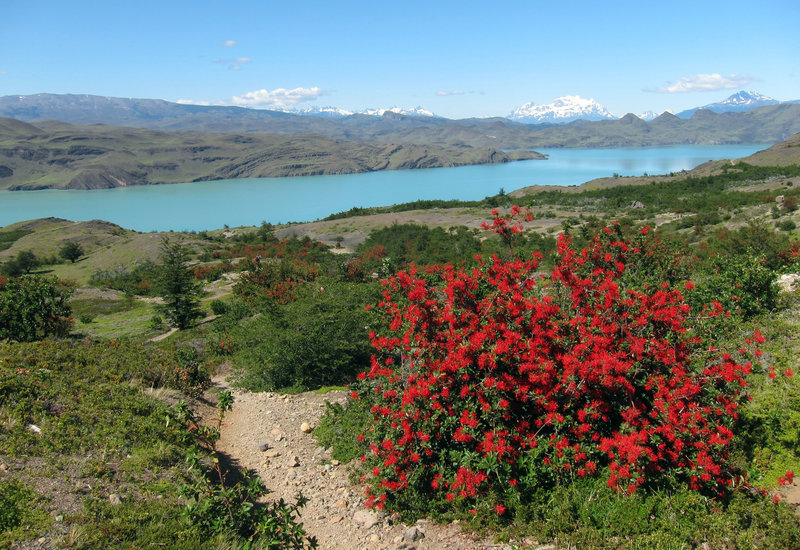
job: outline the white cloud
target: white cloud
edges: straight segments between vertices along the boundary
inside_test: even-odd
[[[463,95],[468,92],[461,90],[444,91],[440,90],[435,92],[437,96],[446,96]]]
[[[222,46],[229,47],[235,46],[238,43],[234,40],[226,40],[221,43]]]
[[[206,106],[210,105],[210,103],[206,101],[197,101],[189,99],[178,99],[177,102],[178,104],[191,105],[199,105]]]
[[[252,59],[247,57],[240,57],[233,59],[233,62],[240,64],[245,64],[249,63],[253,60]]]
[[[241,66],[233,64],[228,67],[228,69],[233,71],[237,71],[241,70]]]
[[[741,88],[757,80],[756,78],[748,75],[732,75],[726,76],[716,73],[710,74],[698,74],[688,77],[681,78],[677,81],[666,86],[654,89],[647,89],[644,91],[662,93],[680,93],[691,92],[712,91]]]
[[[243,106],[257,106],[283,108],[291,107],[299,103],[311,102],[323,95],[330,93],[318,87],[306,88],[299,88],[289,89],[279,88],[271,91],[264,89],[248,92],[240,96],[235,96],[231,99],[233,104]]]

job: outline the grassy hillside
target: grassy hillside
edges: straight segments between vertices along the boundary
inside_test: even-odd
[[[48,189],[96,189],[138,185],[258,177],[272,177],[335,174],[508,162],[513,160],[543,158],[532,151],[505,153],[492,149],[407,145],[378,144],[308,135],[290,137],[262,134],[230,134],[187,132],[166,132],[106,126],[73,127],[62,123],[46,123],[35,126],[10,119],[0,119],[0,189],[21,190]]]

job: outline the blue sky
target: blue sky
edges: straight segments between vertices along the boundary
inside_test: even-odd
[[[676,111],[717,101],[741,89],[755,90],[780,100],[800,99],[800,0],[752,2],[730,1],[610,2],[488,2],[454,1],[358,2],[190,1],[174,0],[64,1],[5,1],[0,32],[0,94],[77,93],[267,107],[335,106],[349,110],[420,106],[445,117],[505,116],[525,102],[548,103],[559,96],[574,95],[595,99],[615,114]]]

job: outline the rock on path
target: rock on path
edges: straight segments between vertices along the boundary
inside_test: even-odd
[[[271,492],[267,499],[275,501],[281,498],[291,503],[300,492],[310,500],[300,512],[307,534],[316,537],[322,550],[383,549],[387,550],[404,549],[430,550],[451,549],[477,550],[511,547],[493,544],[491,540],[476,541],[461,533],[457,523],[441,527],[422,520],[413,525],[404,525],[364,507],[363,487],[350,484],[347,467],[331,460],[329,452],[318,445],[310,431],[318,422],[325,410],[324,401],[346,403],[346,392],[339,391],[321,395],[310,393],[289,396],[272,393],[248,393],[232,391],[235,399],[232,410],[226,414],[218,448],[242,467],[256,471]],[[221,375],[213,379],[221,389],[230,389]]]

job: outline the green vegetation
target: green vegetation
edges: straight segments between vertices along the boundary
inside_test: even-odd
[[[143,548],[153,543],[166,548],[207,547],[247,547],[248,541],[269,548],[300,548],[303,540],[302,528],[296,522],[296,510],[303,503],[266,505],[255,502],[265,491],[256,482],[226,487],[227,476],[241,475],[220,469],[213,443],[221,427],[197,429],[198,417],[184,402],[173,408],[153,396],[153,390],[174,388],[195,395],[207,386],[208,375],[194,369],[182,347],[168,352],[125,343],[47,342],[32,344],[0,345],[0,446],[4,464],[18,464],[17,479],[4,480],[0,503],[1,541],[35,538],[49,524],[45,519],[48,499],[57,497],[71,501],[79,511],[64,516],[63,521],[72,526],[71,548]],[[220,396],[220,417],[230,406],[230,397]],[[17,526],[28,525],[24,534]]]
[[[303,391],[329,385],[347,383],[354,380],[359,371],[367,364],[372,351],[368,337],[368,328],[373,321],[363,305],[376,301],[378,294],[376,285],[343,282],[326,279],[318,279],[302,288],[294,300],[280,307],[269,309],[251,321],[245,322],[226,333],[238,350],[234,355],[234,367],[241,372],[239,383],[253,391],[276,390]]]
[[[122,291],[128,295],[136,295],[153,296],[157,291],[158,266],[154,262],[145,261],[130,269],[122,265],[110,270],[97,270],[92,274],[89,282],[94,286]]]
[[[199,303],[202,292],[201,286],[195,279],[193,272],[187,267],[188,253],[185,247],[178,243],[172,242],[165,238],[163,242],[160,259],[161,263],[158,269],[158,281],[157,286],[164,302],[158,309],[172,325],[180,329],[185,329],[189,327],[199,318],[203,316]]]
[[[33,489],[18,480],[0,480],[0,548],[8,548],[13,541],[23,539],[26,532],[34,531],[49,524],[51,518],[40,508],[44,499]]]
[[[73,241],[67,241],[59,250],[59,256],[73,263],[74,263],[83,256],[85,252],[81,246],[77,242]]]
[[[60,284],[57,280],[34,276],[24,276],[0,282],[0,341],[5,340],[24,342],[39,340],[51,335],[65,336],[72,326],[71,309],[66,301],[73,290]]]
[[[352,217],[363,216],[385,213],[395,213],[416,210],[425,210],[445,208],[468,207],[486,206],[486,201],[437,200],[419,200],[390,206],[365,208],[361,207],[354,207],[347,211],[333,214],[322,219],[328,221]]]
[[[34,275],[1,279],[0,310],[27,300],[7,299],[9,289],[51,287],[57,298],[27,299],[36,320],[21,322],[0,346],[0,463],[10,466],[0,479],[0,545],[60,533],[62,547],[297,548],[310,545],[297,519],[303,496],[293,503],[263,504],[266,489],[258,478],[224,466],[216,447],[231,397],[208,388],[211,371],[232,366],[234,382],[245,389],[295,392],[347,386],[360,397],[345,406],[330,403],[313,433],[336,461],[353,462],[354,479],[363,474],[376,501],[407,518],[457,519],[476,529],[490,529],[502,542],[529,539],[575,548],[794,548],[800,546],[800,522],[786,502],[773,503],[790,471],[800,472],[800,302],[797,292],[777,292],[776,276],[800,270],[800,237],[787,221],[797,225],[798,163],[773,168],[740,162],[711,175],[689,174],[631,184],[619,177],[611,187],[544,190],[513,199],[504,192],[477,202],[426,201],[350,213],[354,229],[373,228],[344,255],[338,226],[331,229],[335,249],[307,237],[278,238],[282,231],[303,234],[303,225],[173,235],[157,249],[159,236],[131,235],[107,226],[85,238],[85,259],[52,267],[56,273],[93,273],[94,288],[78,288],[69,301],[70,286]],[[673,411],[711,411],[712,433],[699,424],[685,462],[656,474],[637,460],[633,443],[613,458],[587,446],[584,458],[570,445],[546,454],[574,433],[569,414],[601,409],[609,418],[581,421],[608,442],[619,435],[610,426],[641,417],[625,407],[635,401],[646,409],[654,386],[681,374],[704,391]],[[507,351],[543,327],[561,336],[548,359],[554,363],[571,354],[575,368],[617,350],[615,377],[627,376],[636,389],[633,395],[599,386],[572,411],[568,384],[545,391],[562,416],[525,433],[529,404],[517,398],[525,379],[499,389],[500,376],[486,379],[487,360],[512,373],[522,353]],[[15,261],[22,250],[46,259],[75,237],[60,220],[14,227],[5,256]],[[542,438],[512,463],[477,446],[452,447],[445,434],[486,419],[471,435],[508,448],[518,433]],[[405,222],[376,228],[368,214],[438,208],[431,220],[440,227]],[[734,486],[703,478],[696,449],[714,439],[707,452]],[[449,376],[454,380],[447,406],[427,418],[434,388]],[[674,353],[625,371],[622,367],[641,340],[643,354],[657,354],[660,345]],[[41,328],[53,302],[63,306],[56,318],[82,320],[72,331]],[[529,206],[529,219],[517,227],[507,218],[512,200]],[[642,481],[632,476],[633,495],[618,490],[623,467],[640,468]],[[433,490],[434,472],[454,475],[452,495]],[[496,207],[487,232],[466,220]],[[403,467],[428,461],[431,470],[408,471],[409,488],[401,490]],[[523,353],[538,353],[552,343],[547,330]],[[147,341],[182,320],[185,328],[160,342]],[[560,232],[569,235],[571,250],[589,250],[570,257],[557,241]],[[140,297],[160,294],[168,299],[163,311]],[[665,433],[686,437],[687,423],[675,421]],[[194,326],[202,304],[218,317]],[[417,437],[420,452],[390,454]],[[422,418],[436,427],[407,430],[406,422]],[[433,364],[442,366],[434,379],[417,370]],[[643,432],[663,420],[658,414],[637,427]],[[537,320],[529,331],[517,330],[528,316]],[[673,383],[669,395],[695,386]],[[59,227],[45,246],[44,228]],[[533,251],[543,252],[539,262],[526,264]],[[613,363],[603,359],[594,370],[605,370]],[[210,293],[206,303],[199,300],[201,287]],[[494,482],[483,486],[478,471]]]
[[[8,249],[13,243],[30,232],[25,230],[14,230],[10,231],[4,231],[0,232],[0,251]]]

